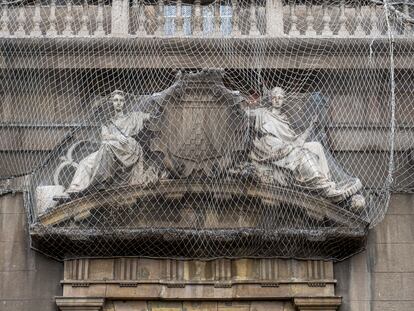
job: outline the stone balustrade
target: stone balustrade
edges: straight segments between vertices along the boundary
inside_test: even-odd
[[[199,0],[195,0],[191,5],[181,0],[170,2],[163,0],[155,0],[151,2],[144,0],[111,0],[86,1],[60,0],[36,0],[25,6],[3,1],[0,12],[0,37],[54,37],[58,36],[69,37],[135,37],[151,36],[164,37],[235,37],[239,36],[260,37],[266,36],[271,37],[359,37],[384,36],[388,33],[383,8],[371,2],[367,2],[351,5],[346,1],[320,1],[314,4],[282,0],[247,0],[243,2],[239,0],[228,0],[206,4]],[[395,36],[413,36],[414,26],[401,20],[391,19]],[[402,4],[401,12],[409,12],[408,4]]]

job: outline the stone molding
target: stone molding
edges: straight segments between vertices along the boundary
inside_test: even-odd
[[[56,304],[59,310],[64,311],[101,311],[103,308],[105,302],[105,298],[85,297],[56,297]]]
[[[243,52],[258,45],[262,46],[264,54],[263,61],[269,68],[284,69],[291,68],[292,64],[290,60],[292,53],[300,47],[302,54],[318,51],[318,56],[324,61],[310,63],[305,61],[295,63],[293,68],[302,69],[348,69],[357,67],[364,68],[370,68],[368,62],[361,62],[361,55],[353,52],[357,44],[361,48],[370,46],[372,38],[339,37],[321,38],[302,37],[298,38],[272,38],[268,37],[256,38],[229,38],[224,42],[215,38],[167,38],[143,37],[135,39],[118,37],[106,38],[89,38],[86,42],[84,37],[72,38],[64,36],[50,39],[29,37],[25,38],[14,38],[0,37],[0,47],[11,45],[23,51],[12,59],[22,68],[39,69],[43,68],[76,69],[105,68],[103,64],[107,64],[107,56],[111,59],[111,68],[165,68],[165,64],[155,53],[149,62],[147,56],[149,52],[148,47],[154,47],[158,49],[169,48],[173,41],[175,49],[170,52],[175,56],[170,64],[171,68],[192,68],[188,56],[187,48],[189,44],[201,50],[210,51],[212,46],[217,46],[219,50],[227,47],[235,51],[239,50],[240,61],[238,63],[241,68],[251,68],[251,63]],[[406,38],[394,38],[395,44],[404,47],[408,53],[404,55],[396,55],[396,68],[413,68],[413,62],[409,62],[414,45]],[[94,53],[101,48],[111,52],[90,61],[90,55],[66,55],[66,59],[72,59],[76,56],[77,62],[64,62],[65,57],[56,52],[61,50],[73,51],[86,45],[88,46],[87,53]],[[376,47],[380,49],[389,45],[388,37],[376,39]],[[213,58],[207,56],[204,63],[206,68],[218,67]],[[36,62],[32,60],[39,56],[32,51],[43,51],[44,62]],[[231,60],[224,59],[221,67],[235,67]],[[130,53],[118,58],[112,56],[125,51],[134,51],[134,54]],[[329,44],[322,51],[320,48],[321,40],[328,40]],[[49,42],[54,49],[39,49]],[[378,68],[384,68],[386,62],[378,61]],[[347,61],[338,62],[338,55],[345,57]],[[6,64],[0,62],[0,68],[4,68]],[[383,61],[388,58],[384,56]],[[240,49],[241,45],[245,49]],[[336,54],[331,52],[336,50]]]
[[[342,297],[304,297],[300,298],[293,298],[294,306],[300,311],[337,311],[340,306],[342,301]]]
[[[60,311],[103,311],[105,303],[105,299],[101,298],[89,297],[56,297],[56,303]],[[299,311],[337,311],[342,301],[341,297],[333,297],[299,297],[293,299],[293,304],[295,308]],[[138,302],[142,307],[147,305],[145,300],[140,302]],[[179,307],[167,309],[170,310],[180,309]],[[277,302],[278,300],[274,301]]]

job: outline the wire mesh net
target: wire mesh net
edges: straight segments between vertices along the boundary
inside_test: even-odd
[[[412,97],[413,3],[409,1],[241,1],[149,1],[145,0],[81,1],[2,1],[0,19],[1,177],[4,182],[19,178],[24,180],[32,246],[56,258],[76,256],[138,256],[183,258],[248,257],[280,257],[342,259],[363,249],[367,230],[381,221],[387,209],[391,192],[410,192],[413,188],[413,102]]]

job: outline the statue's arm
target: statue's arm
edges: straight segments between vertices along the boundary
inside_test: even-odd
[[[142,128],[148,127],[149,125],[152,121],[151,114],[149,113],[145,113],[141,111],[137,111],[139,112],[134,112],[133,115],[134,116],[132,119],[135,125],[134,126],[134,133],[130,135],[136,135],[144,129]]]
[[[107,126],[103,125],[101,131],[101,137],[102,141],[110,140],[113,139],[111,134]]]
[[[112,133],[106,125],[103,125],[102,127],[101,134],[102,142],[111,141],[118,141],[121,143],[126,143],[128,142],[127,137],[126,137],[120,133],[116,134]]]

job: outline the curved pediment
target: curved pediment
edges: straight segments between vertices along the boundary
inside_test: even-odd
[[[363,243],[368,225],[364,218],[331,203],[303,193],[272,186],[253,184],[247,185],[237,181],[220,182],[220,187],[213,183],[164,180],[155,185],[147,186],[126,186],[93,193],[60,205],[53,210],[40,216],[37,225],[31,229],[32,236],[39,248],[51,248],[51,234],[54,240],[71,245],[82,240],[83,248],[71,248],[75,255],[86,255],[85,250],[90,250],[95,243],[104,244],[117,239],[120,244],[139,243],[146,245],[150,241],[158,245],[156,249],[146,247],[138,248],[132,247],[127,251],[121,250],[117,247],[103,248],[96,253],[103,256],[131,255],[138,256],[157,256],[162,250],[174,257],[201,257],[219,256],[238,257],[247,254],[251,256],[286,256],[286,249],[279,244],[294,243],[304,245],[304,249],[295,251],[294,257],[307,257],[308,246],[312,245],[313,251],[317,248],[322,256],[336,257],[337,248],[332,252],[327,246],[332,239],[343,242],[347,252],[360,247]],[[197,249],[189,250],[178,246],[182,243],[199,243],[203,241],[203,250]],[[227,244],[224,249],[218,250],[217,245]],[[44,227],[48,228],[46,235],[43,231]],[[307,229],[294,229],[307,226]],[[291,218],[286,215],[297,215]]]
[[[263,203],[277,209],[279,205],[291,205],[303,210],[310,217],[321,220],[328,219],[339,224],[348,226],[357,220],[364,224],[365,222],[362,217],[357,215],[353,212],[338,208],[338,206],[320,198],[301,192],[270,185],[251,184],[247,185],[236,181],[220,182],[221,183],[192,182],[176,180],[165,180],[156,185],[150,185],[143,187],[140,185],[133,185],[104,190],[84,196],[66,203],[61,204],[56,208],[38,217],[40,224],[47,226],[57,226],[69,220],[79,219],[80,215],[87,215],[92,210],[107,206],[116,208],[117,205],[121,206],[128,206],[140,200],[150,200],[154,198],[157,200],[161,197],[166,200],[178,200],[187,195],[191,196],[204,194],[212,197],[216,200],[233,200],[242,196],[248,198],[258,199]]]

